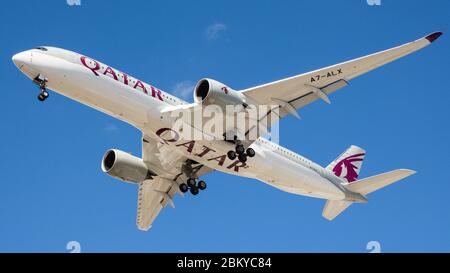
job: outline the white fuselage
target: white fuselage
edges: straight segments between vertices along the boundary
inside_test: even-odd
[[[190,141],[177,138],[177,132],[172,131],[173,119],[161,114],[161,110],[170,105],[179,105],[187,103],[150,85],[95,60],[73,52],[57,48],[47,47],[45,51],[41,49],[33,49],[16,54],[13,58],[14,62],[29,78],[33,79],[40,74],[48,78],[48,88],[79,102],[87,105],[130,124],[156,140],[175,147],[179,153],[208,167],[235,175],[254,178],[285,191],[297,194],[327,199],[340,200],[345,199],[345,190],[340,185],[342,181],[330,171],[309,160],[270,141],[260,138],[250,146],[256,151],[256,156],[248,160],[246,164],[227,158],[226,152],[235,148],[233,144],[222,140],[209,141],[205,140]]]

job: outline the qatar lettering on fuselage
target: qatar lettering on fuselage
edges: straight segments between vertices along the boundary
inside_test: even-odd
[[[111,67],[101,63],[95,60],[85,56],[81,56],[80,59],[81,64],[90,70],[96,76],[104,75],[122,83],[137,90],[141,91],[147,95],[151,95],[152,97],[163,101],[162,91],[151,85],[147,84],[124,73],[116,70]]]
[[[116,70],[111,67],[85,56],[81,56],[80,59],[81,64],[91,71],[96,76],[104,75],[122,83],[137,90],[140,90],[147,95],[151,95],[153,97],[163,102],[162,91],[137,79],[135,79],[124,73]],[[193,154],[196,156],[202,158],[206,158],[207,161],[212,162],[216,162],[218,166],[224,167],[238,173],[240,168],[247,168],[248,166],[237,159],[229,164],[225,164],[227,158],[227,154],[217,155],[215,150],[202,144],[202,152]],[[156,135],[162,140],[164,144],[175,145],[176,147],[185,149],[188,153],[192,154],[196,141],[194,140],[181,140],[179,134],[175,131],[169,128],[162,128],[156,131]],[[170,132],[175,136],[168,138],[164,137],[166,132]],[[226,88],[222,90],[226,93],[229,93]]]
[[[202,144],[201,151],[196,153],[193,151],[196,144],[196,140],[186,140],[180,139],[180,136],[178,132],[170,128],[161,128],[156,131],[156,135],[162,140],[162,143],[169,145],[173,145],[184,150],[188,153],[203,159],[205,159],[209,162],[215,162],[218,166],[226,168],[235,172],[239,172],[239,168],[247,168],[246,163],[243,163],[238,160],[234,160],[231,164],[225,164],[225,162],[228,158],[226,154],[217,155],[216,151],[213,149]]]

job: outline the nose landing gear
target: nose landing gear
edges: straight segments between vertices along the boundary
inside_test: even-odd
[[[41,91],[41,92],[38,96],[38,100],[41,101],[45,101],[45,99],[47,99],[49,95],[47,91]]]
[[[42,75],[40,73],[33,81],[38,85],[41,91],[37,98],[38,98],[39,101],[45,101],[49,96],[49,94],[46,89],[46,84],[48,81],[48,79]]]

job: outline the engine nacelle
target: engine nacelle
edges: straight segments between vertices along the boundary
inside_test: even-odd
[[[238,105],[243,106],[243,109],[247,107],[246,99],[244,95],[230,88],[224,84],[214,80],[205,78],[199,81],[196,86],[194,92],[194,101],[203,105],[216,105],[220,106],[224,111],[227,105]]]
[[[128,182],[139,183],[147,179],[151,179],[155,174],[148,169],[146,165],[141,158],[136,157],[128,153],[118,150],[114,149],[110,149],[104,154],[102,161],[102,171],[115,178]]]

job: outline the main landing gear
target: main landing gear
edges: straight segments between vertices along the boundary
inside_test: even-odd
[[[201,180],[197,182],[197,179],[195,178],[189,178],[187,181],[187,183],[183,183],[179,185],[179,188],[181,192],[185,193],[189,190],[193,196],[198,194],[200,190],[205,190],[207,186],[206,182],[202,180]]]
[[[206,182],[202,180],[198,181],[197,174],[196,174],[200,169],[202,165],[195,167],[191,166],[194,164],[199,164],[196,162],[191,160],[187,160],[182,166],[182,171],[188,179],[187,179],[186,183],[180,183],[179,188],[182,193],[187,193],[185,192],[190,191],[192,195],[196,195],[201,191],[199,190],[204,190],[208,187],[207,186]]]
[[[49,96],[49,94],[46,88],[46,84],[48,80],[48,79],[40,74],[35,78],[34,77],[34,81],[39,87],[41,92],[40,93],[37,98],[38,98],[39,101],[45,101]]]
[[[236,142],[235,150],[232,150],[228,151],[227,155],[230,160],[235,160],[237,157],[240,162],[244,163],[246,162],[248,157],[253,157],[255,156],[255,152],[254,149],[250,148],[245,149],[245,148],[241,143],[240,141],[235,138],[235,144]]]

